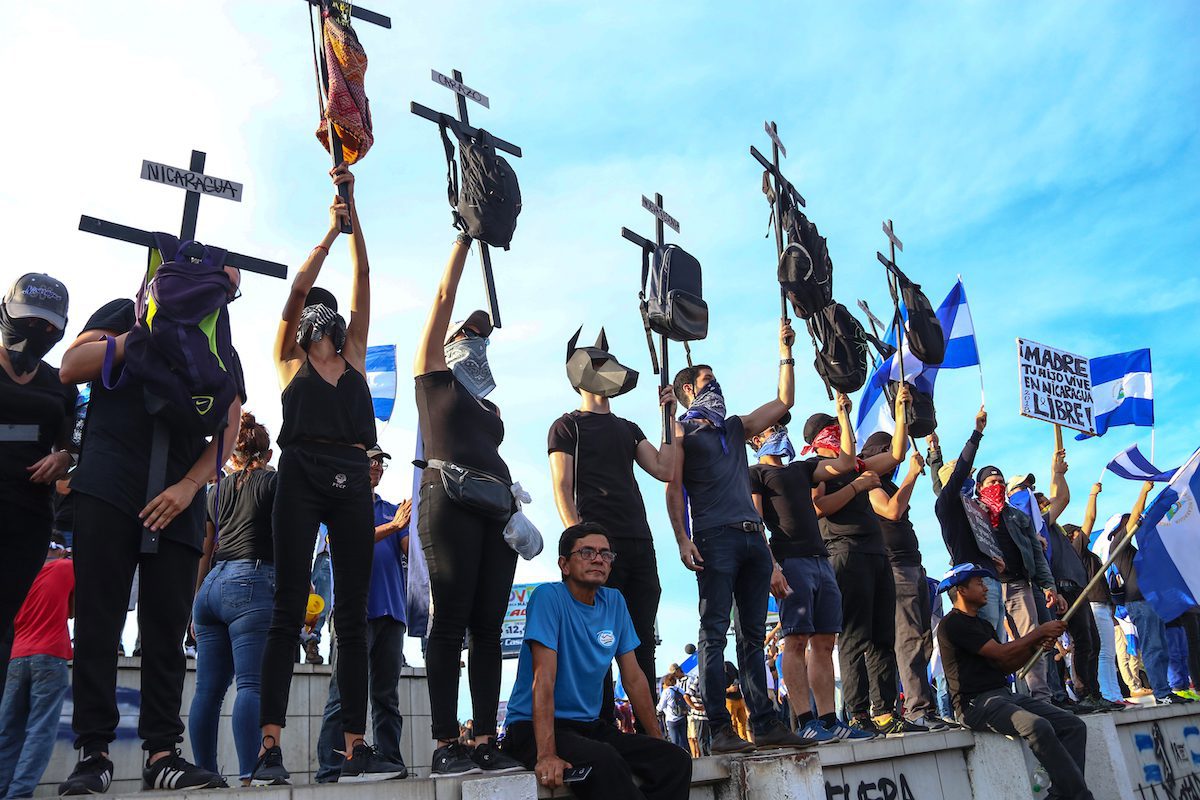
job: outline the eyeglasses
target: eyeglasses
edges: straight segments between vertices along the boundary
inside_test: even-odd
[[[377,468],[381,470],[387,470],[388,466],[387,462],[382,459],[371,459],[371,466]]]
[[[591,547],[584,547],[577,550],[573,551],[568,555],[579,555],[584,561],[593,561],[598,555],[606,564],[611,564],[615,561],[616,553],[609,549],[598,550]]]
[[[235,286],[232,291],[228,296],[227,303],[231,303],[239,299],[242,295],[241,291],[240,286]]]

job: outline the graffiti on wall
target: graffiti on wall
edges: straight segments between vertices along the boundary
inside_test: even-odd
[[[1200,728],[1196,725],[1183,726],[1181,741],[1165,735],[1159,723],[1155,722],[1148,732],[1137,732],[1132,735],[1140,770],[1135,776],[1139,797],[1143,800],[1200,800]]]

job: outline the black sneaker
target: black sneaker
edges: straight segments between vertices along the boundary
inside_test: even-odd
[[[750,752],[755,751],[755,745],[739,737],[733,730],[731,726],[727,725],[712,731],[710,750],[713,755],[722,754]]]
[[[277,745],[265,749],[264,753],[259,757],[251,777],[251,786],[267,786],[290,785],[290,774],[283,765],[281,748]]]
[[[432,759],[431,778],[458,776],[481,773],[483,769],[473,760],[471,751],[465,746],[456,741],[438,748],[434,751]]]
[[[867,717],[853,717],[849,722],[847,726],[851,729],[857,731],[870,734],[873,736],[880,736],[884,735],[884,731],[877,726],[871,718]]]
[[[384,757],[373,747],[359,741],[354,745],[351,758],[344,760],[341,769],[339,783],[370,782],[405,778],[409,775],[406,766],[401,762],[394,762]]]
[[[493,740],[476,746],[471,754],[472,759],[484,773],[497,774],[526,770],[525,766],[502,751]]]
[[[1170,693],[1164,698],[1157,699],[1155,704],[1162,705],[1182,705],[1196,702],[1174,693]]]
[[[143,790],[176,790],[228,788],[228,784],[222,776],[195,765],[183,758],[180,751],[176,749],[172,755],[162,757],[152,764],[148,763],[143,771]]]
[[[911,722],[924,726],[930,731],[939,732],[954,729],[960,727],[955,723],[935,715],[928,714],[918,718],[914,718]]]
[[[98,794],[107,792],[112,780],[113,772],[113,763],[107,758],[99,754],[93,754],[79,761],[67,780],[61,783],[58,788],[58,796],[68,796]]]
[[[931,730],[927,726],[910,721],[897,714],[888,714],[880,717],[876,717],[873,721],[878,731],[886,736],[921,733],[926,733]]]
[[[781,722],[775,721],[764,731],[760,733],[755,733],[755,745],[757,749],[772,748],[805,748],[815,746],[818,742],[814,739],[800,737],[791,731]]]

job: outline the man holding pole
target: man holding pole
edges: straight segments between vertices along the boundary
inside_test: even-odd
[[[939,584],[939,592],[950,591],[954,606],[937,628],[939,646],[956,713],[973,730],[990,731],[1023,738],[1051,778],[1053,797],[1092,800],[1093,796],[1084,780],[1087,726],[1074,715],[1041,700],[1009,692],[1007,676],[1029,658],[1050,647],[1066,629],[1066,623],[1057,619],[1038,626],[1015,641],[1001,645],[994,628],[977,613],[986,604],[989,590],[984,581],[991,571],[970,563],[956,565]]]
[[[776,424],[794,403],[793,331],[786,319],[780,323],[780,366],[777,397],[749,414],[727,416],[723,395],[711,367],[699,364],[680,371],[673,381],[674,394],[688,410],[681,418],[684,436],[667,491],[667,505],[683,565],[697,574],[700,613],[699,662],[702,699],[711,723],[713,753],[743,752],[769,746],[805,747],[814,744],[791,734],[776,714],[767,692],[763,645],[769,591],[781,599],[786,593],[785,579],[768,548],[762,519],[752,502],[745,442],[753,435]],[[726,682],[724,653],[731,614],[735,614],[737,659],[755,743],[747,742],[733,732],[725,701]],[[691,536],[687,518],[690,504]]]

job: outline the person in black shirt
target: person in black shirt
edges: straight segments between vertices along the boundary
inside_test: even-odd
[[[850,399],[840,392],[837,397],[837,410],[842,432],[838,458],[824,459],[816,456],[784,465],[784,457],[796,458],[784,424],[788,418],[751,438],[749,445],[755,450],[759,462],[750,467],[752,498],[771,533],[770,550],[784,577],[787,591],[779,604],[780,632],[784,639],[782,671],[799,737],[818,743],[840,739],[869,739],[874,734],[850,728],[837,718],[835,706],[835,680],[832,655],[837,635],[842,630],[842,597],[820,530],[812,495],[814,487],[824,481],[855,470],[853,430],[849,420]],[[815,703],[815,714],[810,702],[810,687]]]
[[[500,635],[515,572],[517,554],[506,542],[503,535],[509,515],[484,513],[454,502],[446,492],[441,472],[431,464],[422,473],[417,504],[417,534],[427,566],[434,612],[428,636],[426,654],[432,735],[435,741],[431,772],[437,776],[520,770],[520,763],[501,752],[495,740],[501,676]],[[413,368],[423,456],[428,461],[437,460],[486,474],[489,480],[509,487],[512,482],[508,466],[498,451],[506,430],[497,406],[484,398],[496,385],[485,353],[493,327],[487,314],[479,309],[460,322],[451,322],[458,287],[472,239],[461,232],[454,243],[416,352]],[[461,654],[465,636],[469,647],[468,678],[475,724],[473,750],[460,743],[457,713]]]
[[[652,536],[633,468],[635,462],[658,481],[670,481],[682,431],[677,424],[672,444],[655,448],[637,424],[611,413],[610,400],[634,388],[638,374],[620,365],[609,352],[603,328],[594,347],[577,349],[578,331],[567,346],[567,374],[580,398],[580,408],[557,419],[549,428],[548,447],[555,501],[564,529],[585,521],[601,524],[609,533],[611,546],[616,555],[606,586],[623,594],[640,643],[635,654],[654,696],[655,678],[655,623],[661,591]],[[616,720],[611,668],[605,683],[600,719]],[[675,400],[671,387],[662,387],[658,402],[673,413]]]
[[[916,482],[926,464],[918,452],[910,457],[907,473],[898,485],[888,473],[881,473],[880,486],[869,493],[869,499],[881,526],[887,558],[894,580],[896,593],[894,654],[904,695],[903,716],[911,722],[935,730],[946,729],[950,724],[938,716],[933,691],[928,679],[928,666],[932,651],[931,601],[917,535],[909,517],[909,506]],[[884,431],[870,435],[859,454],[864,460],[888,451],[892,445],[892,437]]]
[[[103,306],[94,313],[62,358],[61,379],[68,383],[92,382],[81,457],[70,484],[76,501],[74,544],[77,606],[73,679],[75,745],[82,759],[59,789],[60,796],[106,792],[114,771],[107,752],[120,717],[116,700],[117,655],[135,571],[139,572],[137,604],[141,649],[142,703],[139,718],[139,734],[149,758],[142,776],[144,788],[185,789],[225,786],[222,776],[186,762],[177,749],[185,729],[179,715],[187,666],[181,645],[186,632],[204,535],[204,487],[218,472],[218,452],[231,453],[238,431],[245,386],[238,363],[231,366],[239,393],[230,404],[223,432],[209,441],[202,435],[166,425],[168,436],[164,489],[147,503],[150,464],[157,422],[147,411],[143,385],[133,382],[108,390],[101,378],[108,346],[115,345],[114,366],[123,369],[126,339],[138,320],[134,301],[119,298]],[[159,533],[158,552],[141,552],[146,529]],[[241,274],[228,266],[230,301],[235,297]]]
[[[62,283],[45,274],[26,274],[13,283],[0,306],[0,456],[0,505],[3,509],[1,530],[6,555],[0,564],[0,685],[2,691],[10,654],[14,619],[41,569],[49,546],[54,517],[52,506],[53,486],[71,465],[71,439],[76,391],[60,382],[58,371],[41,359],[63,337],[68,308],[67,290]]]
[[[939,648],[957,715],[971,729],[1022,737],[1045,769],[1053,785],[1049,797],[1077,800],[1092,800],[1085,781],[1086,724],[1076,716],[1049,703],[1009,691],[1007,676],[1024,664],[1035,651],[1053,649],[1055,640],[1065,632],[1067,625],[1058,619],[1042,624],[1015,641],[1001,645],[993,627],[977,613],[987,600],[988,588],[983,579],[992,572],[975,564],[958,564],[939,583],[939,592],[950,591],[955,606],[943,619],[937,629]]]
[[[742,445],[752,436],[778,422],[794,402],[794,359],[790,358],[794,334],[788,320],[781,320],[779,342],[781,357],[777,397],[748,415],[726,415],[725,401],[711,366],[695,365],[678,372],[673,382],[674,394],[688,410],[681,418],[684,434],[674,473],[667,489],[667,507],[684,566],[696,573],[700,601],[699,670],[703,702],[711,722],[713,753],[744,752],[759,746],[805,747],[814,743],[795,736],[779,719],[767,693],[763,645],[769,592],[782,600],[787,584],[768,547],[761,518],[752,501],[746,452]],[[725,701],[724,656],[730,619],[734,614],[738,662],[754,745],[734,733]],[[691,527],[686,517],[690,506]]]
[[[197,575],[198,584],[193,609],[193,624],[197,641],[196,686],[189,714],[188,728],[193,754],[199,766],[218,773],[218,727],[222,703],[232,680],[237,677],[237,692],[231,718],[240,778],[248,786],[257,760],[259,741],[260,681],[263,651],[272,613],[275,578],[271,517],[276,491],[277,473],[267,467],[272,455],[270,433],[248,412],[243,412],[232,460],[234,471],[208,490],[205,550]]]
[[[896,393],[894,415],[898,422],[888,450],[860,460],[855,469],[820,484],[813,496],[821,528],[842,596],[842,631],[839,641],[839,658],[845,713],[852,726],[871,732],[895,733],[927,731],[894,713],[898,694],[894,648],[895,638],[895,587],[884,544],[882,529],[868,494],[880,485],[878,475],[892,472],[900,463],[907,449],[905,408],[911,397],[907,385]],[[837,458],[842,426],[828,414],[818,413],[810,417],[804,426],[805,452],[814,451],[823,458]]]

